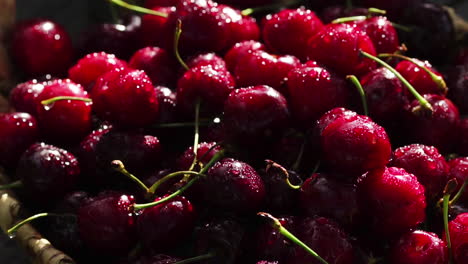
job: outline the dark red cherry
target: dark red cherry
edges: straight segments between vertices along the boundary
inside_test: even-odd
[[[168,47],[171,41],[168,39],[173,37],[174,33],[174,30],[171,35],[166,35],[165,29],[168,18],[163,17],[149,14],[142,15],[141,23],[141,27],[136,31],[138,43],[140,47],[156,46],[159,47]],[[152,10],[163,13],[169,15],[175,12],[176,9],[175,6],[156,6],[151,8]],[[175,5],[175,1],[171,4]]]
[[[303,126],[308,127],[312,127],[315,121],[321,117],[325,112],[335,107],[345,106],[348,98],[348,88],[346,83],[343,79],[331,72],[321,67],[311,67],[304,66],[297,67],[288,73],[286,83],[288,90],[288,96],[292,111],[293,117]]]
[[[99,77],[105,73],[117,68],[122,68],[127,66],[126,62],[119,59],[114,55],[103,52],[93,53],[89,54],[82,58],[73,66],[68,70],[68,75],[70,79],[76,83],[81,84],[88,92],[92,90],[92,86]]]
[[[450,233],[451,245],[453,259],[455,263],[468,263],[468,254],[467,250],[468,244],[468,213],[463,213],[458,215],[455,219],[449,222],[448,227]],[[447,244],[446,238],[445,231],[442,237]]]
[[[220,218],[201,222],[195,229],[195,249],[198,254],[205,254],[213,251],[216,257],[206,260],[205,264],[213,264],[222,263],[231,264],[235,262],[239,255],[241,250],[244,235],[247,231],[237,221],[229,218]]]
[[[455,105],[448,99],[439,95],[427,94],[424,97],[431,105],[433,109],[432,113],[427,113],[423,110],[418,112],[420,105],[416,99],[409,105],[406,108],[405,120],[406,124],[404,132],[409,143],[419,143],[433,146],[443,153],[445,153],[451,150],[457,138],[457,130],[460,117],[459,112]]]
[[[227,65],[227,68],[232,72],[234,71],[236,66],[241,58],[242,57],[246,55],[249,56],[249,51],[258,50],[265,50],[265,47],[263,43],[256,41],[251,40],[249,41],[245,41],[237,43],[229,49],[226,53],[224,57],[224,59]]]
[[[166,87],[162,86],[157,86],[155,87],[157,99],[159,103],[159,115],[158,122],[161,123],[166,123],[173,122],[177,119],[176,98],[176,94],[170,89]]]
[[[377,67],[375,62],[360,55],[360,50],[376,56],[376,50],[369,36],[363,31],[357,28],[347,24],[329,24],[308,40],[309,49],[307,54],[309,59],[315,60],[327,67],[343,75],[347,75],[351,74],[359,76],[363,75]]]
[[[0,113],[0,165],[4,167],[8,167],[15,168],[20,156],[34,143],[38,140],[39,133],[36,120],[34,117],[27,113],[19,112],[12,113]]]
[[[456,179],[458,184],[457,189],[459,189],[462,184],[467,180],[468,180],[468,157],[460,157],[450,160],[448,164],[449,164],[450,169],[448,175],[449,180],[450,179]],[[461,197],[460,197],[463,202],[468,202],[468,189],[464,189],[466,190],[463,192]]]
[[[418,144],[407,145],[409,146],[400,147],[394,151],[391,166],[402,168],[408,172],[413,174],[417,177],[419,182],[425,187],[425,195],[428,200],[431,200],[440,198],[442,191],[446,184],[449,178],[448,177],[449,167],[443,156],[438,151],[435,147]]]
[[[338,119],[343,120],[343,122],[347,121],[351,121],[361,117],[360,115],[359,115],[355,112],[342,107],[337,107],[339,108],[334,108],[330,110],[321,116],[319,120],[317,120],[316,125],[317,131],[318,129],[318,134],[321,136],[326,127]]]
[[[212,65],[198,65],[185,72],[185,74],[178,80],[177,89],[177,107],[184,114],[192,117],[195,109],[195,102],[198,97],[200,100],[202,115],[214,116],[221,111],[223,103],[234,88],[235,84],[233,76],[224,68],[217,67]]]
[[[197,151],[197,161],[203,164],[207,164],[213,157],[217,153],[221,150],[221,146],[216,146],[217,142],[203,142],[198,144]],[[194,156],[193,146],[187,149],[177,160],[177,168],[180,170],[188,170],[193,162]]]
[[[283,88],[282,85],[289,71],[301,65],[300,62],[296,57],[288,55],[278,56],[274,55],[262,50],[250,50],[243,56],[238,57],[237,64],[234,69],[233,73],[236,79],[237,86],[242,87],[260,85],[268,85],[285,94],[287,94],[287,89]]]
[[[132,207],[135,201],[132,195],[112,193],[104,193],[99,195],[81,207],[78,212],[78,224],[80,237],[89,248],[96,253],[108,256],[125,255],[136,242],[136,235],[135,220]]]
[[[468,67],[463,65],[456,65],[458,66],[451,67],[448,71],[446,81],[449,88],[448,94],[448,98],[454,102],[459,109],[461,114],[468,114],[468,70],[467,72]]]
[[[441,89],[436,82],[432,80],[430,75],[419,66],[425,67],[436,75],[442,78],[442,75],[432,67],[432,65],[427,61],[422,61],[414,59],[418,64],[418,65],[406,60],[404,60],[398,63],[395,68],[420,94],[440,94],[442,95],[446,93],[446,90]]]
[[[81,85],[75,83],[68,79],[63,80],[55,80],[44,86],[43,90],[36,99],[38,118],[38,122],[41,134],[49,141],[62,143],[67,142],[75,142],[79,141],[91,131],[91,107],[92,103],[76,100],[62,100],[54,102],[50,104],[43,105],[41,101],[60,96],[68,96],[89,99],[88,94]]]
[[[324,154],[323,160],[335,171],[358,175],[370,170],[385,166],[389,161],[391,154],[391,145],[387,134],[383,128],[366,117],[351,118],[355,120],[349,120],[345,117],[341,117],[330,123],[323,131],[321,135],[321,140],[322,150]]]
[[[434,233],[419,230],[415,230],[404,235],[392,246],[390,256],[390,263],[395,264],[422,264],[426,263],[443,264],[448,263],[448,249],[446,243]]]
[[[241,11],[230,6],[220,4],[218,7],[225,16],[225,21],[228,25],[229,37],[228,41],[226,44],[226,48],[231,48],[235,44],[243,41],[254,40],[259,40],[260,36],[260,29],[256,22],[255,18],[251,16],[246,16],[242,15]]]
[[[146,248],[152,250],[170,249],[181,243],[190,235],[195,223],[195,212],[191,202],[182,196],[178,196],[171,200],[153,207],[144,209],[138,217],[136,224],[137,236],[144,246]],[[161,198],[157,198],[155,201],[159,200]]]
[[[290,258],[294,255],[297,249],[295,244],[287,239],[268,223],[265,223],[258,227],[255,236],[255,251],[258,259],[272,260],[276,260],[282,263],[287,263]],[[295,223],[298,219],[294,217],[289,216],[285,217],[278,218],[283,227],[290,231],[295,233]]]
[[[197,66],[206,65],[210,65],[216,68],[218,67],[222,68],[226,68],[226,62],[220,57],[214,53],[203,53],[198,55],[191,58],[187,61],[187,65],[189,68],[193,68]]]
[[[403,115],[405,105],[409,102],[406,89],[394,74],[385,68],[377,68],[364,76],[360,81],[365,92],[369,111],[369,116],[378,123],[387,128],[393,128],[399,124]]]
[[[144,71],[125,69],[116,69],[103,75],[98,79],[91,92],[91,97],[93,100],[93,109],[100,118],[107,120],[118,126],[127,127],[140,127],[149,125],[157,120],[159,107],[158,101],[156,97],[156,92],[150,80]]]
[[[175,59],[167,52],[163,49],[156,47],[146,47],[135,52],[131,58],[129,62],[129,66],[135,69],[144,70],[150,79],[153,85],[162,85],[171,87],[175,86],[176,79],[176,75],[175,73],[178,65],[176,63]]]
[[[63,149],[42,143],[37,143],[30,146],[22,155],[18,163],[16,171],[16,177],[21,180],[29,200],[35,203],[45,205],[56,200],[61,198],[75,187],[79,179],[80,173],[80,168],[78,162],[75,156]]]
[[[318,215],[333,219],[346,228],[351,228],[357,223],[359,214],[356,190],[356,186],[353,184],[343,183],[338,181],[329,175],[320,173],[315,173],[303,183],[300,190],[300,205],[305,215],[312,217]]]
[[[313,11],[303,8],[296,9],[284,9],[277,13],[266,16],[262,24],[262,36],[266,46],[271,51],[275,53],[293,55],[299,57],[297,58],[305,59],[307,53],[308,43],[308,39],[315,35],[319,31],[323,28],[323,24]]]
[[[16,86],[10,91],[9,100],[10,104],[16,111],[21,112],[26,112],[36,117],[37,117],[37,98],[44,88],[44,86],[46,83],[35,80],[33,80],[23,83],[21,83]]]
[[[348,264],[355,263],[354,251],[355,251],[348,235],[342,230],[340,226],[333,221],[324,217],[307,217],[296,222],[295,227],[297,237],[329,263],[344,264]],[[316,258],[301,248],[296,250],[296,254],[288,263],[300,264],[301,263],[320,263]]]
[[[364,20],[356,21],[355,24],[369,36],[373,43],[377,54],[384,53],[393,53],[399,50],[400,43],[397,32],[392,23],[384,16],[375,16]]]
[[[259,208],[265,196],[265,189],[264,184],[261,178],[251,166],[243,162],[227,158],[216,163],[209,170],[206,177],[201,179],[199,183],[203,198],[205,202],[228,211],[246,212],[250,212]]]
[[[12,56],[16,64],[29,76],[41,76],[46,74],[59,75],[59,76],[64,74],[72,62],[74,53],[70,37],[64,29],[59,25],[51,20],[40,19],[24,20],[16,24],[12,30],[11,45]]]
[[[405,171],[404,169],[392,167],[384,167],[369,171],[358,180],[357,187],[360,209],[362,213],[366,216],[366,222],[374,234],[378,234],[386,237],[396,237],[416,227],[425,220],[426,199],[424,193],[424,186],[418,181],[416,176]]]
[[[270,87],[264,85],[262,86],[257,86],[237,89],[232,92],[224,103],[224,123],[227,136],[234,139],[240,139],[243,141],[263,141],[285,129],[288,124],[289,111],[287,105],[286,99],[277,91]]]

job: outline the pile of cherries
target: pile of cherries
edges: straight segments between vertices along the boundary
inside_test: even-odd
[[[352,7],[338,1],[301,1],[282,7],[268,0],[246,1],[176,0],[147,0],[139,7],[120,0],[110,0],[123,19],[118,23],[101,24],[85,32],[75,47],[63,28],[53,21],[38,19],[18,22],[11,35],[11,55],[24,80],[9,93],[11,113],[0,113],[0,164],[14,180],[1,188],[13,188],[28,207],[32,222],[54,246],[70,255],[79,263],[233,263],[282,264],[328,263],[468,264],[468,156],[468,104],[468,50],[456,42],[454,25],[443,7],[420,0],[402,1],[361,0]],[[21,224],[8,230],[13,237]],[[119,6],[145,13],[137,15]],[[262,7],[242,9],[254,4]]]

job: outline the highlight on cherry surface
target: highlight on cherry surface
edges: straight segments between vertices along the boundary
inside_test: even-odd
[[[365,57],[375,61],[376,62],[389,70],[407,87],[410,92],[419,102],[421,106],[422,107],[431,112],[433,112],[433,109],[430,103],[418,92],[416,90],[402,75],[391,66],[382,60],[377,57],[370,54],[364,51],[360,50],[360,54]]]
[[[291,241],[305,250],[311,255],[315,257],[320,263],[324,264],[328,264],[328,262],[320,256],[312,249],[305,244],[305,243],[300,240],[294,235],[291,233],[285,228],[284,228],[279,220],[270,214],[265,212],[260,212],[256,214],[267,219],[272,227],[277,230],[280,234],[284,236]]]

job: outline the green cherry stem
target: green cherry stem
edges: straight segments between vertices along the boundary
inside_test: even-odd
[[[121,0],[108,0],[112,3],[125,8],[131,10],[141,13],[145,14],[154,15],[166,18],[169,16],[167,14],[150,9],[135,5],[133,5]]]
[[[302,144],[301,145],[298,155],[294,163],[291,167],[292,170],[296,171],[298,170],[302,160],[303,155],[305,150],[305,146],[308,140],[304,139]]]
[[[449,202],[449,205],[452,205],[456,203],[462,195],[465,189],[468,184],[468,179],[464,181],[462,185],[458,191]]]
[[[113,160],[111,163],[112,167],[115,171],[119,172],[124,175],[128,178],[133,181],[146,193],[150,192],[149,191],[149,189],[140,179],[129,172],[127,171],[123,163],[119,160]]]
[[[282,171],[282,172],[285,176],[285,181],[288,186],[293,189],[300,189],[301,187],[301,185],[295,185],[290,182],[289,178],[289,174],[287,170],[284,167],[277,163],[271,160],[266,160],[267,164],[266,171],[267,172],[273,167],[278,169]]]
[[[364,90],[358,78],[354,75],[348,75],[347,74],[346,79],[350,80],[357,89],[359,93],[361,99],[364,112],[364,113],[367,117],[369,115],[367,101],[366,95]]]
[[[59,96],[55,97],[41,101],[41,104],[43,105],[47,105],[57,102],[55,101],[68,100],[81,101],[88,102],[92,102],[92,99],[88,98],[79,97],[69,96]]]
[[[181,194],[196,182],[200,177],[200,175],[197,175],[188,182],[182,187],[173,193],[157,201],[149,203],[143,204],[134,204],[133,207],[134,210],[137,211],[147,208],[156,206],[172,199],[177,196]]]
[[[408,61],[415,65],[426,72],[437,85],[441,91],[445,94],[447,93],[448,89],[446,84],[443,78],[442,77],[437,75],[433,72],[427,67],[422,64],[422,63],[415,60],[415,59],[399,54],[383,53],[378,55],[378,57],[383,58],[394,57]]]
[[[455,190],[457,186],[457,182],[456,179],[452,179],[447,182],[447,183],[444,189],[443,194],[442,202],[443,218],[444,227],[446,239],[447,246],[449,254],[449,262],[452,263],[452,256],[450,234],[448,224],[448,213],[450,205],[450,197],[451,195]]]
[[[203,260],[210,259],[217,255],[213,252],[211,252],[206,254],[198,256],[183,260],[175,262],[174,264],[187,264],[197,262]]]
[[[0,190],[5,190],[13,188],[18,188],[23,186],[22,182],[19,180],[6,184],[2,185],[0,185]]]
[[[64,216],[62,215],[50,213],[40,213],[35,215],[34,215],[23,220],[7,230],[7,234],[10,236],[14,236],[18,229],[24,225],[36,219],[48,216]]]
[[[397,23],[391,22],[393,27],[400,30],[407,32],[411,32],[413,29],[411,27],[402,25]]]
[[[368,7],[369,18],[372,15],[376,14],[379,15],[386,15],[386,10],[376,8],[372,7],[370,7],[369,9]]]
[[[194,157],[191,165],[189,169],[189,170],[193,170],[198,160],[198,154],[199,134],[199,116],[200,110],[201,100],[199,97],[196,99],[195,106],[195,121],[194,136],[193,151]]]
[[[297,5],[303,1],[301,0],[293,0],[291,1],[281,2],[276,4],[266,5],[257,7],[249,8],[242,10],[241,13],[244,16],[249,16],[255,13],[261,12],[265,12],[275,10],[282,8],[285,8]]]
[[[181,37],[182,29],[182,21],[179,19],[178,18],[176,25],[176,27],[174,35],[174,51],[176,58],[185,70],[189,70],[189,68],[180,55],[178,47],[179,47],[180,35]]]
[[[211,159],[199,172],[201,175],[206,174],[211,167],[225,155],[225,150],[221,150],[215,154]]]
[[[413,96],[418,100],[421,106],[432,112],[434,110],[433,109],[429,102],[417,92],[415,88],[397,71],[392,67],[382,60],[377,57],[370,54],[361,50],[360,49],[360,54],[365,57],[375,61],[382,66],[386,68],[392,72],[408,89]]]
[[[200,175],[200,173],[199,172],[189,171],[178,171],[169,174],[158,180],[148,189],[148,193],[151,195],[153,195],[160,186],[165,182],[175,177],[183,175]],[[204,176],[206,175],[201,175]]]
[[[358,21],[367,19],[367,17],[365,16],[353,16],[349,17],[346,17],[338,18],[332,21],[331,23],[334,24],[346,23],[347,22]]]
[[[328,264],[328,262],[321,257],[313,250],[295,236],[291,233],[285,228],[282,225],[278,219],[267,213],[263,212],[260,212],[256,214],[258,215],[266,218],[269,220],[272,227],[279,231],[280,235],[281,234],[294,243],[301,247],[305,250],[311,255],[313,256],[323,264]]]

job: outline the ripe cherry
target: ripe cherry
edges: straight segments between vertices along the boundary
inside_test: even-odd
[[[259,50],[265,50],[265,47],[263,43],[256,41],[251,40],[249,41],[245,41],[237,43],[227,51],[224,57],[228,70],[232,72],[234,71],[236,66],[243,56],[250,56],[248,51]]]
[[[390,263],[407,264],[421,264],[426,263],[443,264],[448,263],[448,251],[446,243],[434,233],[419,230],[415,230],[404,235],[392,246],[390,256]]]
[[[26,112],[36,117],[37,117],[37,104],[38,106],[37,98],[44,88],[44,86],[46,83],[38,81],[34,79],[24,83],[21,83],[16,86],[10,91],[9,100],[10,103],[16,111],[22,112]]]
[[[468,254],[466,249],[468,241],[468,236],[466,235],[468,230],[468,213],[461,213],[456,218],[449,222],[448,227],[450,233],[452,256],[455,263],[464,263],[468,261]],[[447,244],[446,238],[445,231],[442,237]]]
[[[175,87],[176,77],[175,73],[177,66],[175,59],[167,52],[163,49],[156,47],[146,47],[135,52],[131,58],[130,57],[129,66],[135,69],[144,70],[150,79],[153,85],[162,85],[171,87]]]

